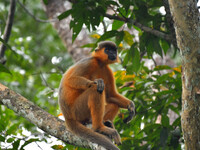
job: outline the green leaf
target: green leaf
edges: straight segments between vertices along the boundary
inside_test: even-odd
[[[166,128],[162,128],[161,132],[160,133],[160,142],[162,147],[165,147],[166,145],[166,144],[168,137],[168,129]]]
[[[4,72],[9,74],[12,75],[12,74],[4,65],[0,63],[0,72]]]
[[[114,20],[112,24],[112,30],[117,30],[121,27],[122,27],[123,24],[124,26],[124,22],[122,21]]]
[[[106,32],[99,38],[98,42],[108,39],[112,37],[117,36],[117,35],[119,32],[115,30],[110,31]]]
[[[5,131],[5,127],[6,125],[4,123],[0,122],[0,134],[4,129]],[[1,120],[0,119],[0,121],[1,121]]]
[[[164,82],[167,82],[165,81],[169,79],[169,74],[165,74],[161,76],[158,76],[157,81],[156,82],[160,84]]]
[[[26,141],[25,142],[21,147],[20,150],[24,150],[24,147],[29,144],[33,142],[40,141],[38,138],[34,138],[30,139]]]
[[[0,36],[0,41],[8,48],[13,51],[11,47],[10,48],[10,44],[9,46]]]
[[[173,105],[171,105],[173,104],[169,105],[169,108],[177,114],[180,115],[179,109]]]
[[[122,15],[126,15],[127,11],[128,12],[130,5],[130,1],[126,0],[119,0],[119,2],[124,6],[120,8],[121,13],[125,13]],[[122,12],[122,8],[123,10],[126,12]]]
[[[7,139],[8,144],[9,143],[12,143],[14,140],[14,138],[11,138]]]
[[[123,66],[126,66],[127,65],[129,60],[130,60],[131,57],[130,52],[132,51],[128,50],[124,50],[123,52],[127,51],[126,52],[126,54],[123,61]]]
[[[0,36],[0,41],[9,49],[17,56],[18,54],[13,50],[9,44],[7,44]]]
[[[108,0],[104,2],[106,3],[104,4],[109,5],[114,5],[119,7],[119,4],[117,2],[110,0]]]
[[[83,23],[80,18],[79,22],[74,22],[72,25],[73,29],[72,42],[74,42],[74,41],[80,32],[82,28],[83,24]],[[70,24],[71,26],[71,23]]]
[[[133,70],[136,74],[139,70],[140,66],[140,54],[138,48],[136,48],[134,44],[132,45],[130,51],[131,49],[131,54],[133,59],[132,68],[133,66]]]
[[[13,145],[13,149],[17,150],[19,146],[20,142],[20,140],[16,140],[18,141],[15,141]]]
[[[80,47],[82,48],[86,48],[87,47],[92,48],[97,46],[97,44],[93,43],[88,43],[90,44],[86,44]]]
[[[57,150],[62,150],[64,147],[61,145],[54,145],[50,147],[54,149]]]
[[[169,49],[170,48],[168,43],[164,40],[161,39],[160,41],[160,45],[162,48],[165,54],[166,56],[166,54]]]
[[[159,39],[157,37],[153,36],[151,41],[153,45],[153,51],[160,55],[162,58],[163,56],[162,49],[159,43]]]
[[[147,45],[147,49],[146,47],[148,57],[150,58],[152,55],[154,51],[153,44],[154,43],[150,41]]]
[[[164,127],[168,127],[169,125],[169,117],[166,115],[162,115],[162,117],[161,122]]]
[[[48,4],[48,0],[43,0],[44,4],[47,5]]]
[[[64,12],[57,17],[60,21],[61,20],[68,17],[72,12],[71,8],[70,10],[68,10]]]
[[[20,122],[14,124],[5,132],[9,135],[12,134],[14,134],[16,130],[17,130],[20,123]]]
[[[173,69],[169,66],[165,65],[158,65],[160,66],[156,66],[154,69],[154,71],[168,70],[169,70]]]
[[[0,141],[3,142],[5,141],[5,137],[4,137],[0,135]]]
[[[162,126],[159,124],[150,124],[146,126],[145,127],[145,128],[139,132],[139,134],[143,132],[147,133],[151,131],[152,129],[156,129]]]
[[[120,31],[116,37],[116,45],[119,45],[122,41],[124,36],[124,32],[122,30],[121,33]]]
[[[69,150],[74,150],[75,148],[75,146],[68,144],[67,143],[66,148]]]
[[[134,41],[133,43],[133,38],[131,34],[127,31],[124,31],[124,39],[126,43],[130,46],[133,45]]]
[[[173,122],[172,126],[176,126],[174,127],[179,126],[180,126],[181,122],[181,117],[179,117]]]

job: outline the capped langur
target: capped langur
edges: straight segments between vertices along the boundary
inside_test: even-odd
[[[117,54],[117,47],[114,42],[106,41],[98,44],[98,46],[93,53],[91,57],[81,60],[67,70],[62,79],[60,84],[59,93],[59,103],[61,111],[64,116],[67,127],[71,132],[83,138],[87,139],[92,142],[96,143],[110,150],[120,150],[112,143],[112,139],[117,145],[121,144],[121,140],[119,135],[115,128],[114,129],[113,121],[118,112],[119,108],[128,109],[129,113],[128,117],[124,119],[125,123],[129,122],[135,114],[135,107],[133,102],[118,93],[115,86],[115,80],[112,71],[108,65],[119,61],[119,58]],[[92,123],[92,129],[90,129],[85,126],[88,123]]]

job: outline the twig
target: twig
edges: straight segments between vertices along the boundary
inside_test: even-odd
[[[54,91],[54,87],[53,89],[47,82],[42,73],[41,71],[40,74],[40,75],[45,85],[51,89],[53,91]]]
[[[31,13],[19,0],[17,0],[18,4],[30,15],[33,19],[39,22],[47,23],[60,21],[57,19],[57,18],[49,20],[45,20],[38,18],[35,16],[33,16],[35,15]]]
[[[118,11],[121,15],[122,17],[126,18],[120,10],[119,8]]]
[[[171,35],[166,34],[162,32],[151,28],[143,25],[140,23],[136,21],[129,21],[133,23],[132,24],[138,27],[144,31],[152,34],[156,36],[166,40],[170,42],[172,41],[172,39]]]
[[[13,23],[14,19],[15,10],[16,6],[16,2],[15,0],[11,0],[10,3],[10,7],[7,21],[6,22],[6,26],[4,32],[3,38],[6,43],[8,42],[10,36]],[[0,63],[4,64],[5,62],[4,56],[6,48],[6,47],[3,43],[0,48]]]
[[[142,30],[146,32],[150,33],[156,36],[166,40],[169,42],[175,43],[174,42],[174,40],[172,36],[164,33],[162,32],[151,28],[143,25],[135,20],[134,20],[130,18],[126,18],[119,10],[119,13],[123,16],[121,17],[122,16],[111,15],[106,13],[104,16],[110,19],[116,20],[123,21],[127,23],[129,23],[138,27]],[[71,1],[69,1],[73,3],[75,2]],[[115,13],[115,10],[114,11]]]
[[[122,17],[108,14],[105,14],[105,18],[106,16],[107,18],[121,21],[127,22],[129,21],[125,18],[122,18]]]
[[[166,40],[170,42],[172,42],[172,40],[173,40],[171,35],[166,34],[162,32],[151,28],[143,25],[140,23],[132,19],[118,16],[113,15],[115,16],[109,14],[105,14],[105,18],[106,16],[107,18],[116,20],[123,21],[127,23],[129,23],[138,27],[142,30],[146,32],[150,33],[156,36]]]
[[[152,59],[156,68],[157,65],[158,67],[157,63],[153,57],[152,55]],[[159,75],[161,76],[161,72],[158,70]]]
[[[35,142],[39,149],[43,150],[39,144],[36,142],[38,141]]]
[[[105,22],[106,21],[102,21],[103,26],[104,30],[104,34],[107,30],[107,28]]]
[[[63,73],[57,72],[44,72],[42,73],[49,74],[61,74]],[[40,75],[41,73],[41,71],[33,73],[30,75]]]
[[[141,52],[140,53],[140,58],[141,60],[146,53],[146,50]]]

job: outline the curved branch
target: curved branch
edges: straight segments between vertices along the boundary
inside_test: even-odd
[[[24,117],[27,120],[35,125],[39,128],[46,132],[46,133],[51,135],[61,140],[66,143],[82,147],[89,148],[95,150],[99,150],[103,149],[102,147],[98,146],[96,146],[92,143],[84,139],[81,139],[71,133],[66,129],[64,121],[63,121],[56,117],[48,113],[25,98],[19,94],[18,94],[6,87],[0,83],[0,104],[4,105],[13,111],[20,116]]]
[[[11,32],[12,27],[14,19],[15,10],[16,6],[16,0],[11,0],[10,3],[10,7],[7,21],[6,22],[6,26],[4,31],[3,40],[7,43],[9,39]],[[0,48],[0,63],[5,63],[4,56],[6,48],[6,45],[2,44]]]
[[[138,27],[142,30],[146,32],[150,33],[156,36],[166,40],[170,42],[174,41],[173,40],[172,36],[164,33],[160,31],[153,29],[149,27],[145,26],[140,23],[136,21],[131,19],[118,16],[113,15],[115,16],[109,14],[105,14],[105,18],[106,16],[107,18],[116,20],[123,21],[127,23],[129,23]]]
[[[60,21],[56,18],[48,20],[44,20],[36,17],[37,16],[33,16],[35,15],[31,13],[19,0],[17,0],[18,4],[23,8],[26,13],[27,11],[27,15],[28,14],[35,20],[39,22],[48,23],[53,22],[57,22]]]

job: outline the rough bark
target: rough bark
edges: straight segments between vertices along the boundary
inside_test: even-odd
[[[70,22],[71,18],[70,16],[60,21],[52,22],[52,24],[56,30],[57,30],[60,37],[65,45],[73,60],[77,61],[89,55],[90,49],[86,48],[82,48],[80,47],[91,42],[87,33],[83,28],[76,40],[72,43],[72,32],[70,28]],[[58,15],[65,11],[70,9],[71,7],[71,6],[70,2],[61,0],[48,0],[48,5],[44,5],[44,9],[49,19],[52,19],[57,18]]]
[[[183,134],[185,142],[185,146],[186,150],[200,150],[200,29],[199,14],[197,6],[197,0],[169,0],[170,8],[174,20],[177,42],[178,46],[181,52],[182,60],[182,110],[181,121]]]
[[[48,113],[25,98],[19,94],[18,94],[6,87],[0,83],[0,104],[4,105],[15,112],[18,115],[23,117],[29,121],[30,122],[34,124],[39,128],[46,132],[46,133],[51,135],[69,144],[75,145],[81,147],[89,148],[95,150],[101,150],[105,148],[103,148],[85,140],[78,137],[71,133],[66,129],[64,121],[63,121],[56,117]]]

